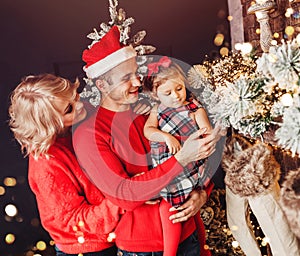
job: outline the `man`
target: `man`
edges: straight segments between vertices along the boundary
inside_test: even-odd
[[[179,152],[162,164],[150,170],[151,165],[149,141],[143,136],[143,128],[147,117],[133,113],[130,105],[138,100],[138,90],[141,85],[137,75],[136,53],[131,46],[122,47],[119,42],[120,34],[118,28],[114,26],[102,39],[83,53],[83,59],[86,63],[85,70],[88,77],[93,80],[101,93],[100,107],[95,114],[77,128],[73,137],[73,143],[79,162],[89,177],[104,194],[111,201],[125,210],[123,215],[115,231],[116,237],[116,243],[120,251],[120,255],[156,255],[162,255],[163,245],[162,230],[159,213],[159,200],[146,201],[158,195],[161,189],[171,182],[176,175],[183,171],[183,167],[190,162],[205,158],[213,153],[217,139],[216,135],[208,134],[203,139],[199,139],[200,135],[205,133],[205,129],[197,132],[188,139]],[[182,233],[177,255],[199,256],[199,246],[194,219],[190,217],[196,214],[205,202],[207,197],[206,192],[202,190],[192,192],[189,200],[179,208],[179,212],[171,216],[171,220],[175,223],[182,222]]]

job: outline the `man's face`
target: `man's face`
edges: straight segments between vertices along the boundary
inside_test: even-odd
[[[137,74],[137,69],[138,67],[135,58],[132,58],[120,64],[111,70],[109,74],[111,79],[112,84],[106,84],[102,91],[104,97],[102,106],[107,107],[116,111],[120,111],[128,109],[129,104],[135,103],[138,99],[138,90],[141,85],[139,78]]]

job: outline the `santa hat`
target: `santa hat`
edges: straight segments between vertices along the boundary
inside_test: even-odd
[[[120,32],[117,26],[113,26],[107,33],[107,34],[102,37],[100,41],[92,45],[92,47],[83,51],[82,59],[86,64],[83,69],[86,73],[87,77],[92,79],[98,77],[113,68],[125,61],[136,56],[136,52],[132,46],[125,46],[120,43]]]

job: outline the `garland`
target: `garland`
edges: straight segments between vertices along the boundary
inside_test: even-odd
[[[225,56],[219,59],[212,61],[205,61],[201,64],[193,66],[188,73],[188,78],[192,91],[196,96],[206,107],[210,116],[214,122],[219,122],[226,127],[232,127],[240,133],[248,137],[261,140],[291,152],[293,157],[300,154],[300,51],[300,46],[295,39],[292,41],[284,42],[280,45],[271,47],[269,53],[265,53],[260,57],[256,57],[244,56],[240,53],[233,53],[229,56]],[[270,137],[270,130],[272,133]]]

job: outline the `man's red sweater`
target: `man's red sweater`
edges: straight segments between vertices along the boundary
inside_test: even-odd
[[[49,148],[50,160],[45,157],[40,157],[37,161],[30,156],[28,177],[30,186],[36,197],[41,220],[43,226],[47,230],[59,249],[68,254],[75,254],[99,251],[110,247],[114,244],[106,242],[108,235],[115,227],[119,219],[119,214],[120,208],[111,203],[108,199],[105,199],[103,195],[89,180],[79,166],[72,147],[72,138],[70,136],[62,138],[58,138],[55,143]],[[83,236],[84,242],[80,243],[78,238]]]
[[[163,239],[162,228],[160,220],[159,205],[144,204],[145,201],[159,194],[160,190],[168,184],[176,176],[184,169],[173,156],[162,164],[152,169],[151,168],[151,161],[149,141],[144,137],[143,130],[145,122],[147,117],[134,114],[131,110],[123,112],[114,112],[100,107],[97,112],[77,128],[73,137],[73,144],[79,162],[87,174],[97,187],[115,204],[126,210],[119,223],[115,231],[116,235],[116,243],[119,248],[129,251],[163,251]],[[188,237],[195,229],[194,217],[183,223],[182,230],[181,241]],[[144,173],[143,175],[133,176],[140,173]]]

